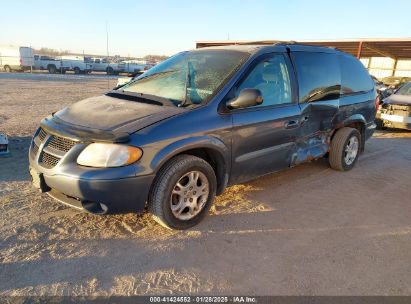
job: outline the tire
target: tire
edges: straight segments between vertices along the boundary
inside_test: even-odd
[[[66,70],[62,69],[64,70],[61,70],[61,74],[66,74]]]
[[[107,67],[106,71],[107,75],[113,75],[114,73],[114,69],[111,67]]]
[[[329,154],[329,161],[331,168],[341,171],[347,171],[353,168],[358,159],[361,149],[361,136],[357,129],[346,127],[338,130],[334,136],[331,142],[331,146]],[[350,144],[352,149],[348,148]]]
[[[5,66],[4,67],[4,71],[8,73],[10,73],[12,71],[10,67],[7,65]]]
[[[51,74],[55,74],[57,69],[56,70],[56,66],[52,65],[49,65],[48,68],[48,72]]]
[[[74,69],[74,73],[76,74],[80,74],[81,70],[80,72],[80,68],[76,67]]]
[[[179,155],[172,159],[160,169],[154,182],[148,198],[148,209],[155,221],[167,228],[180,230],[187,229],[198,224],[207,214],[215,198],[217,185],[216,178],[213,168],[207,162],[200,158],[189,155]],[[204,195],[196,193],[197,190]],[[191,183],[194,179],[198,182]],[[197,198],[191,196],[197,194]],[[181,188],[177,185],[184,185]],[[189,212],[193,209],[193,214]],[[175,203],[176,199],[180,202]],[[179,204],[183,207],[178,208]],[[176,194],[175,191],[182,194]],[[174,211],[171,209],[174,205]],[[200,181],[200,186],[197,185]],[[195,177],[197,173],[197,180]]]

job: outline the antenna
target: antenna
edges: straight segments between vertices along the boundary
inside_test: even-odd
[[[107,61],[109,61],[109,41],[108,26],[108,22],[106,19],[106,47]],[[107,75],[107,89],[110,89],[110,78],[108,72]],[[110,66],[110,63],[108,63],[108,66]]]
[[[109,55],[109,41],[108,26],[108,21],[106,21],[106,48],[107,58]]]

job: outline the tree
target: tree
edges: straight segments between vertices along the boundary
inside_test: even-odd
[[[144,60],[157,62],[162,61],[170,57],[163,55],[153,55],[149,54],[151,55],[147,55],[143,57]]]
[[[70,54],[70,51],[68,50],[59,50],[43,47],[39,48],[41,49],[34,49],[34,52],[38,54],[52,56],[58,56]]]

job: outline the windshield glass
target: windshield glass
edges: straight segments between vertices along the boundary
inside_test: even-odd
[[[409,83],[407,83],[400,87],[396,93],[396,94],[403,95],[411,95],[411,82]]]
[[[249,54],[244,52],[223,50],[200,50],[180,53],[159,64],[121,88],[122,91],[153,95],[171,100],[175,105],[204,104],[214,95],[225,81],[247,58]]]

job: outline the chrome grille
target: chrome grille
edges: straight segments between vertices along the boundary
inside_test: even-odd
[[[31,151],[34,157],[37,155],[39,148],[33,141],[32,151],[31,149]]]
[[[31,150],[33,159],[40,151],[39,164],[46,168],[52,168],[56,166],[60,160],[76,143],[75,141],[58,136],[52,134],[48,134],[44,129],[40,128],[38,135],[34,138],[32,148]],[[39,147],[43,145],[41,152]]]
[[[43,152],[41,158],[40,162],[46,167],[48,168],[52,168],[57,165],[57,164],[60,160],[60,158],[54,156],[46,152]]]
[[[41,128],[39,133],[38,135],[38,139],[39,137],[40,141],[44,141],[45,137],[46,139],[47,133]]]
[[[60,151],[67,152],[74,146],[76,142],[68,139],[56,136],[52,136],[52,139],[48,142],[47,146],[57,150]]]

